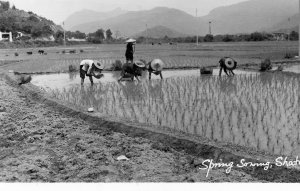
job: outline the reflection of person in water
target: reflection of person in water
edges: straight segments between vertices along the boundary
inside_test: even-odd
[[[95,97],[95,88],[92,86],[91,86],[87,88],[86,88],[82,86],[81,86],[80,90],[81,98],[81,104],[82,102],[84,106],[88,107],[92,107],[98,102]]]
[[[152,82],[154,81],[149,81],[148,87],[149,95],[152,99],[159,100],[163,100],[162,82],[163,81],[158,81]]]
[[[220,90],[225,93],[230,94],[237,91],[236,86],[233,82],[234,78],[221,77],[220,80]]]
[[[129,99],[133,99],[134,101],[142,99],[144,96],[143,87],[142,89],[142,84],[140,83],[132,83],[125,81],[123,85],[123,83],[119,83],[119,84],[122,89],[123,94]]]
[[[78,74],[75,72],[70,72],[69,75],[69,79],[72,80],[76,79],[76,78]]]

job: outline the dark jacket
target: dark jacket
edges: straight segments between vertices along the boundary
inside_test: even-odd
[[[128,43],[126,49],[125,57],[128,58],[133,58],[134,51],[133,44],[134,43]]]

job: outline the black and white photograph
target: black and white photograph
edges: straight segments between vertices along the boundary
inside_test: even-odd
[[[215,183],[244,183],[240,189],[247,190],[248,186],[259,183],[300,183],[300,45],[299,40],[300,0],[0,0],[0,187],[19,186],[19,190],[24,190],[23,184],[40,186],[39,191],[58,183],[73,185],[73,189],[90,190],[84,184],[103,186],[111,191],[107,185],[116,186],[118,191],[128,186],[138,186],[138,190],[155,190],[158,183],[176,183],[172,189],[187,189],[189,185],[196,185],[197,189],[210,190],[201,184],[209,183],[212,187]],[[218,190],[225,190],[225,185],[221,184]]]

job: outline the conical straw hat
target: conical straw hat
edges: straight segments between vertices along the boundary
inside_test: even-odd
[[[101,70],[105,69],[104,68],[104,64],[102,62],[95,60],[94,63],[95,67]]]
[[[143,68],[145,67],[145,65],[142,61],[138,60],[133,63],[138,67]]]
[[[227,69],[228,69],[232,70],[236,68],[237,64],[237,63],[234,59],[230,58],[226,58],[225,61],[225,63],[224,63]]]
[[[135,43],[136,41],[137,40],[131,38],[127,40],[126,43]]]
[[[152,60],[150,64],[151,68],[155,71],[162,71],[164,64],[162,60],[158,59],[153,59],[155,60]]]

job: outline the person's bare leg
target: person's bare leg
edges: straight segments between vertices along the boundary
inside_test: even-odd
[[[151,72],[149,72],[149,80],[151,80]]]
[[[89,76],[89,78],[92,86],[94,84],[92,76]]]
[[[140,80],[136,74],[135,78],[136,78],[139,83],[140,81]]]
[[[120,79],[119,77],[118,82],[120,82],[123,78],[125,73],[123,69],[122,70],[120,75]]]
[[[230,76],[228,73],[226,68],[224,68],[224,71],[227,76]]]
[[[81,78],[81,85],[85,84],[84,83],[84,78]]]
[[[125,74],[125,70],[124,69],[127,64],[128,64],[128,60],[126,60],[125,67],[123,64],[122,69],[120,76],[120,79],[119,77],[118,82],[120,82],[123,78]]]
[[[219,71],[219,76],[221,76],[223,68],[221,67]]]

